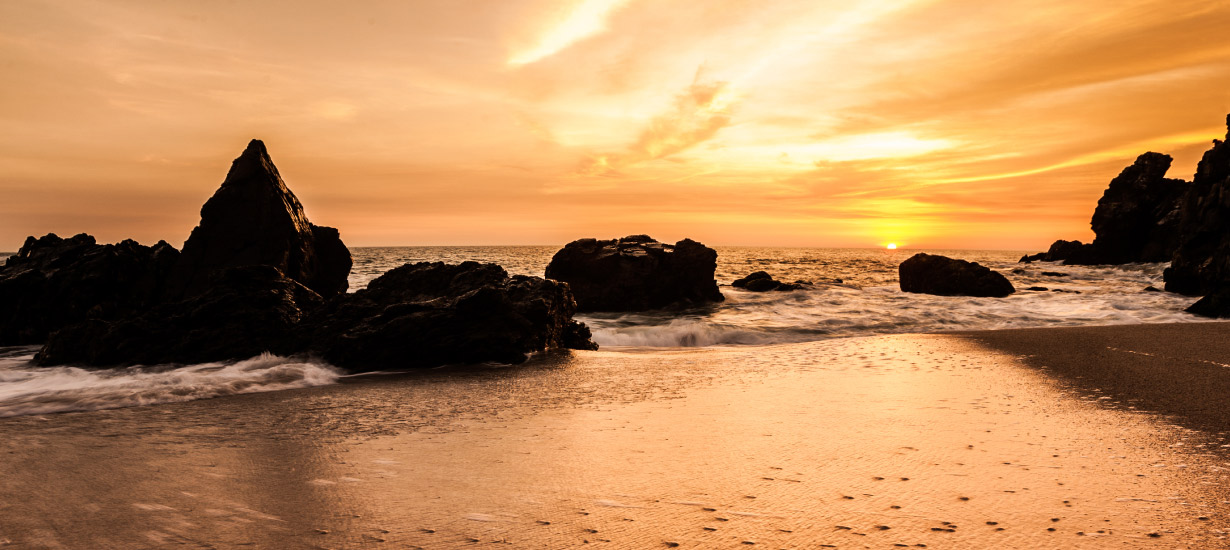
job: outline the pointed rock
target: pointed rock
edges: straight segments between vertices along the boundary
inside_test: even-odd
[[[193,296],[204,291],[216,271],[227,268],[256,265],[271,266],[326,298],[345,292],[352,260],[336,229],[316,226],[309,222],[299,201],[284,183],[261,141],[252,140],[244,152],[233,163],[222,185],[201,209],[201,221],[184,245],[181,257],[170,283],[168,297],[174,299]]]

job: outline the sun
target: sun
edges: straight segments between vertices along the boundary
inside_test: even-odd
[[[890,250],[894,250],[897,249],[897,245],[894,243],[889,243],[886,245],[886,249]]]

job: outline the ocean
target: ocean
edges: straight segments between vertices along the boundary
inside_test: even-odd
[[[576,317],[589,325],[603,351],[621,353],[715,347],[741,348],[877,335],[1017,328],[1208,321],[1182,311],[1195,299],[1144,288],[1161,288],[1164,264],[1133,264],[1109,267],[1064,266],[1049,263],[1017,264],[1022,251],[831,249],[743,247],[718,247],[717,279],[727,300],[705,307],[630,314],[584,314]],[[157,365],[95,370],[70,367],[38,368],[28,363],[38,348],[0,348],[0,417],[133,406],[334,384],[347,378],[342,372],[318,360],[267,355],[237,362],[194,365]],[[406,262],[430,261],[459,262],[467,260],[498,263],[512,274],[541,275],[558,246],[432,247],[353,248],[354,265],[349,282],[353,292],[385,272]],[[897,264],[920,251],[978,262],[1007,276],[1019,292],[1004,299],[936,296],[902,293],[897,286]],[[783,281],[810,280],[815,286],[809,290],[757,293],[734,289],[729,283],[759,269]]]

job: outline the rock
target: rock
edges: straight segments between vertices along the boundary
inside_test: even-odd
[[[1230,145],[1225,141],[1214,139],[1212,148],[1205,153],[1199,163],[1191,188],[1183,202],[1180,226],[1182,241],[1173,255],[1170,267],[1164,271],[1165,290],[1190,295],[1209,294],[1230,286]],[[1226,122],[1230,128],[1230,115]]]
[[[42,344],[50,333],[71,324],[90,319],[111,320],[152,307],[163,290],[162,283],[180,253],[164,241],[149,248],[129,239],[116,244],[98,245],[94,237],[83,233],[66,239],[50,234],[40,238],[29,237],[16,255],[9,257],[0,272],[0,345],[21,345]]]
[[[1205,317],[1216,318],[1225,318],[1230,317],[1230,291],[1223,289],[1205,296],[1184,310],[1187,312]]]
[[[775,280],[766,271],[756,271],[743,278],[738,279],[733,282],[732,286],[754,292],[775,291],[790,291],[803,289],[805,285],[810,285],[811,283],[799,280],[794,283],[788,283]]]
[[[1058,277],[1067,277],[1068,274],[1060,272],[1048,271],[1044,271],[1039,274],[1043,276]]]
[[[273,266],[246,266],[216,271],[203,291],[182,301],[163,304],[141,314],[114,321],[92,319],[54,332],[34,360],[41,365],[71,364],[101,366],[142,364],[195,363],[247,358],[283,348],[306,313],[322,304],[320,296],[296,281],[289,279]]]
[[[457,265],[424,262],[403,265],[372,281],[365,290],[333,300],[304,322],[292,347],[318,354],[334,365],[356,372],[375,370],[416,368],[489,361],[517,364],[525,361],[527,354],[552,348],[597,349],[586,326],[571,319],[576,306],[567,284],[535,277],[509,276],[504,269],[494,264],[467,262]]]
[[[1023,255],[1018,261],[1018,263],[1031,263],[1035,261],[1050,261],[1047,253],[1043,252],[1044,253],[1038,253],[1031,255]]]
[[[1145,292],[1161,292],[1161,289],[1159,289],[1151,285],[1149,285],[1142,290]]]
[[[545,272],[547,278],[568,283],[577,302],[577,311],[640,311],[671,306],[689,306],[724,300],[714,279],[717,255],[714,250],[689,239],[682,240],[673,245],[661,243],[645,235],[635,235],[616,240],[581,239],[570,243],[554,255]]]
[[[901,263],[899,267],[900,290],[907,292],[948,296],[1005,297],[1015,292],[1013,285],[1002,275],[978,264],[937,255],[918,253]]]
[[[1076,258],[1090,263],[1109,264],[1169,261],[1179,243],[1180,201],[1191,184],[1183,180],[1164,177],[1173,160],[1169,155],[1153,152],[1148,152],[1139,156],[1132,165],[1126,168],[1111,182],[1099,201],[1090,223],[1096,237],[1091,246],[1095,252],[1090,259]]]
[[[1032,286],[1025,289],[1028,291],[1045,291],[1050,290],[1046,287],[1038,286]]]
[[[182,254],[169,283],[168,299],[188,297],[204,291],[214,271],[231,267],[262,265],[274,266],[287,277],[299,282],[326,298],[344,293],[348,287],[347,279],[351,266],[351,258],[336,229],[316,226],[309,222],[299,201],[284,183],[261,141],[252,140],[244,152],[233,163],[222,185],[201,209],[201,221],[184,245]]]

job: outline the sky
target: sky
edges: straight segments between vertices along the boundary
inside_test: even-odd
[[[0,3],[0,141],[0,250],[16,250],[27,235],[91,233],[104,243],[130,238],[181,245],[199,218],[199,211],[251,137],[261,139],[315,224],[338,227],[347,245],[549,244],[643,233],[671,243],[686,236],[710,245],[942,248],[1044,250],[1055,238],[1090,240],[1089,218],[1106,184],[1139,154],[1152,149],[1176,157],[1169,176],[1189,179],[1211,139],[1224,137],[1230,105],[1230,2],[1202,0],[866,0],[732,1],[612,0],[384,0],[320,1],[8,0]]]

